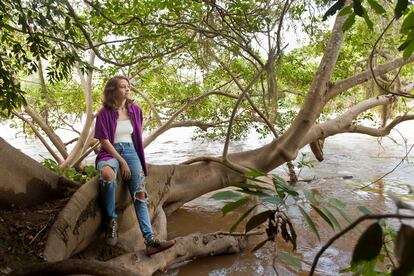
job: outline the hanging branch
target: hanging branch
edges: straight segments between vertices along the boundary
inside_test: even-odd
[[[374,53],[379,42],[385,33],[394,21],[395,19],[395,15],[390,21],[389,23],[380,35],[376,41],[369,57],[369,66],[372,76],[373,79],[377,86],[379,87],[386,92],[393,95],[405,97],[410,98],[414,98],[414,95],[407,94],[396,92],[391,91],[386,88],[386,87],[381,85],[375,75],[372,62],[373,60]]]
[[[239,97],[243,95],[243,93],[249,103],[255,111],[263,120],[267,125],[274,135],[276,137],[278,136],[277,133],[272,124],[262,112],[258,109],[249,96],[246,91],[247,90],[255,83],[256,83],[258,77],[260,77],[262,72],[263,72],[268,64],[262,67],[262,69],[256,74],[259,74],[254,77],[254,82],[249,83],[248,87],[244,88],[241,84],[238,79],[224,63],[219,59],[215,56],[215,58],[228,73],[229,73],[233,80],[242,92],[243,92]]]
[[[256,74],[247,86],[247,87],[242,90],[243,91],[240,95],[233,109],[231,116],[230,115],[230,120],[227,132],[226,137],[225,143],[222,156],[225,161],[227,156],[230,139],[232,127],[237,110],[242,101],[244,97],[247,93],[257,81],[264,70],[263,66],[262,69],[256,73]],[[234,79],[236,83],[238,83],[238,79]],[[239,86],[241,89],[243,88]],[[218,59],[217,56],[216,59]]]

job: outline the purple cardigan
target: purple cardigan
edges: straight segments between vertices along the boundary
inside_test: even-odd
[[[99,140],[104,139],[108,139],[112,145],[114,144],[115,134],[116,129],[117,125],[117,120],[119,116],[118,112],[105,107],[102,107],[98,113],[96,118],[95,133],[94,137]],[[142,135],[142,122],[143,120],[142,111],[140,107],[134,103],[128,107],[128,112],[130,116],[133,127],[132,139],[136,151],[139,157],[145,176],[147,176],[147,169],[145,159]],[[104,160],[108,160],[114,157],[112,155],[105,151],[105,149],[101,146],[96,158],[96,164],[100,161]]]

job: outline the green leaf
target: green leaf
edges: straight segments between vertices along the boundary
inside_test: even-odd
[[[251,252],[255,252],[256,251],[265,245],[271,238],[268,238],[266,239],[255,246],[251,251]]]
[[[314,204],[310,204],[311,206],[319,215],[320,216],[330,225],[333,230],[334,230],[334,226],[330,219],[316,206]]]
[[[353,0],[353,5],[354,13],[359,16],[362,17],[363,17],[364,13],[364,9],[362,5],[360,0]]]
[[[250,218],[248,222],[246,223],[245,230],[246,233],[263,223],[270,217],[275,215],[274,214],[275,212],[271,210],[267,210],[254,216]]]
[[[408,39],[398,47],[398,50],[401,51],[405,49],[412,41],[411,38],[409,41]]]
[[[252,212],[255,207],[257,207],[257,204],[255,205],[249,209],[239,217],[237,221],[232,225],[229,232],[232,233],[233,233],[241,222]]]
[[[366,215],[370,215],[373,214],[367,207],[363,206],[358,206],[357,209],[362,213]]]
[[[378,222],[377,222],[370,225],[363,233],[360,237],[354,249],[351,262],[356,264],[362,261],[370,261],[379,255],[382,247],[383,236],[383,232],[381,227]]]
[[[329,200],[330,204],[341,209],[345,208],[346,207],[346,203],[345,203],[342,201],[336,198],[333,198]]]
[[[245,183],[236,183],[231,185],[237,187],[244,189],[248,189],[265,190],[269,190],[271,191],[272,189],[265,187],[260,186],[255,184]]]
[[[234,202],[231,202],[227,204],[221,209],[223,214],[224,215],[225,215],[229,212],[240,207],[249,202],[249,199],[245,197],[241,198],[241,199]]]
[[[252,181],[253,182],[257,182],[262,183],[269,184],[269,183],[263,180],[256,178],[248,176],[244,176],[247,177],[245,178]]]
[[[328,10],[323,16],[322,22],[323,21],[327,20],[328,17],[333,15],[344,6],[345,2],[345,0],[338,0],[335,4],[331,6]]]
[[[273,179],[276,190],[278,193],[280,197],[281,197],[279,193],[284,192],[285,192],[293,196],[298,196],[299,194],[290,187],[289,186],[285,180],[281,181],[280,179],[274,178]]]
[[[399,267],[393,271],[393,275],[410,275],[414,270],[414,230],[410,225],[402,224],[398,232],[395,249],[395,254],[399,262]]]
[[[229,191],[222,191],[217,193],[216,193],[210,197],[210,199],[221,200],[229,200],[240,199],[242,196],[243,195],[237,192]]]
[[[272,180],[275,186],[276,185],[282,185],[286,186],[290,185],[286,182],[286,180],[281,177],[277,175],[272,175]]]
[[[241,190],[236,190],[239,191],[241,193],[257,196],[262,197],[272,196],[269,194],[265,193],[261,191],[254,191],[247,189],[243,189]]]
[[[344,219],[350,224],[354,221],[341,209],[343,208],[338,208],[337,206],[333,206]]]
[[[280,205],[285,204],[285,201],[282,199],[278,197],[272,196],[267,196],[269,197],[264,197],[263,196],[262,201],[270,203],[276,205]]]
[[[363,16],[365,21],[367,25],[370,30],[373,30],[373,23],[370,19],[366,11],[365,10],[364,8],[364,14]]]
[[[305,190],[304,193],[305,198],[309,201],[311,202],[315,202],[315,199],[312,193],[308,191]]]
[[[301,206],[298,206],[299,209],[302,215],[305,219],[308,224],[311,228],[312,230],[316,235],[318,239],[319,240],[320,240],[320,236],[316,227],[314,223],[310,217],[306,212]]]
[[[372,9],[378,14],[385,14],[386,12],[384,8],[379,4],[378,3],[377,1],[373,0],[368,0],[368,2]]]
[[[346,20],[343,25],[342,27],[342,31],[344,32],[350,29],[355,22],[355,13],[352,13]]]
[[[337,15],[342,16],[346,15],[352,12],[352,7],[353,6],[349,5],[345,7],[339,12],[339,14]]]
[[[402,30],[407,30],[413,27],[414,25],[414,13],[412,10],[405,18],[402,24],[401,29]]]
[[[412,40],[411,40],[407,47],[404,49],[403,56],[403,57],[406,61],[411,56],[414,50],[414,39]]]
[[[281,253],[280,251],[279,257],[284,261],[289,264],[293,267],[297,269],[302,269],[302,265],[300,261],[296,258],[290,255],[289,253],[282,251]]]
[[[409,4],[409,1],[407,0],[398,0],[394,11],[395,13],[395,17],[398,19],[402,16],[404,12],[407,8]]]
[[[245,173],[245,176],[251,177],[255,178],[261,176],[267,176],[267,173],[262,172],[251,168],[249,168],[249,171]]]
[[[330,219],[331,221],[338,230],[341,230],[342,229],[339,223],[336,218],[333,214],[332,212],[331,212],[326,208],[322,206],[321,209]]]

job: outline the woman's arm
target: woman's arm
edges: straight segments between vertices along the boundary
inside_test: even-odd
[[[126,180],[130,178],[131,173],[127,163],[116,150],[112,144],[110,143],[108,139],[101,139],[100,142],[105,151],[112,155],[115,159],[119,161],[121,169],[121,174],[123,179]]]

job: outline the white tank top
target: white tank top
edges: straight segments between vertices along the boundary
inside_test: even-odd
[[[131,134],[133,133],[133,127],[130,120],[119,120],[121,121],[117,121],[117,125],[116,129],[115,134],[114,144],[122,142],[129,143],[133,143]]]

